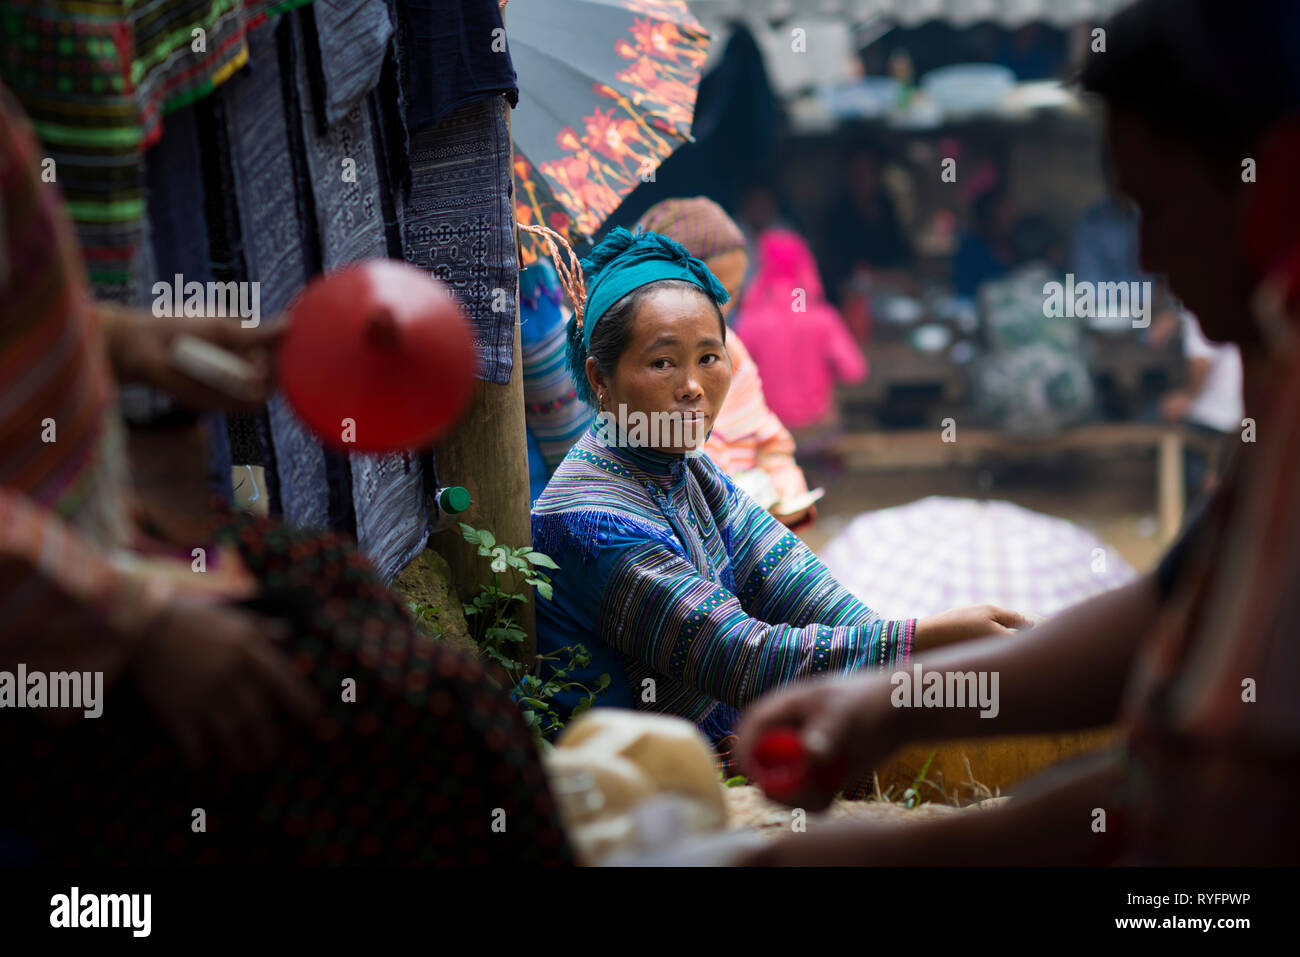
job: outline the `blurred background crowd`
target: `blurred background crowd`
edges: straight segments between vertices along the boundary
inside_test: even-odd
[[[692,141],[684,144],[622,202],[605,224],[662,228],[662,203],[685,197],[706,197],[724,209],[744,237],[743,265],[728,321],[754,357],[770,407],[794,436],[799,464],[827,497],[799,531],[814,548],[823,549],[860,513],[933,495],[993,497],[1066,518],[1103,538],[1129,565],[1148,568],[1212,484],[1226,441],[1242,429],[1240,360],[1235,347],[1205,341],[1190,313],[1139,261],[1137,213],[1113,184],[1100,115],[1069,83],[1071,68],[1097,39],[1092,31],[1119,3],[919,4],[729,3],[709,0],[691,6],[713,37],[699,90]],[[1060,283],[1068,299],[1086,285],[1119,284],[1130,302],[1098,302],[1087,316],[1049,321],[1047,284]],[[759,299],[775,303],[801,349],[767,347]],[[812,269],[785,275],[762,242],[783,235]],[[795,288],[831,308],[844,337],[823,334],[821,313],[790,308]],[[809,403],[784,397],[828,389],[834,401]],[[933,441],[947,423],[946,448]]]

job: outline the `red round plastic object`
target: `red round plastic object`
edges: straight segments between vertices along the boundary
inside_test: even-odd
[[[445,284],[414,267],[393,260],[374,260],[345,268],[310,282],[290,308],[289,324],[278,355],[278,382],[295,411],[324,444],[343,451],[386,452],[424,447],[446,433],[460,416],[472,393],[477,363],[469,322],[464,311]]]
[[[768,732],[757,743],[754,753],[758,782],[764,791],[773,796],[791,796],[798,793],[804,787],[809,769],[807,755],[798,732],[787,728],[778,728]]]

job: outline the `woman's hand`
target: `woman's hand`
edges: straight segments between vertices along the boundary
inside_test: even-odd
[[[888,678],[877,675],[861,675],[793,684],[763,697],[745,712],[737,729],[736,757],[743,772],[752,778],[757,777],[753,750],[768,731],[790,728],[799,734],[810,765],[803,791],[780,797],[786,803],[813,811],[825,809],[849,781],[869,772],[873,766],[903,743],[899,738],[898,711],[891,704]]]
[[[180,747],[193,768],[201,766],[213,751],[239,771],[268,766],[283,745],[283,719],[308,722],[321,710],[319,698],[272,643],[289,634],[284,623],[227,605],[174,598],[135,650],[129,667],[142,695]]]
[[[183,405],[196,410],[251,411],[265,402],[273,388],[274,353],[285,328],[284,323],[265,322],[253,328],[243,328],[237,319],[206,317],[183,318],[157,317],[142,310],[99,304],[110,358],[118,381],[146,384],[174,398]],[[175,367],[171,358],[172,343],[180,334],[187,334],[231,352],[252,364],[258,376],[247,398],[237,398],[203,383]]]
[[[913,641],[914,652],[956,642],[993,635],[1008,635],[1012,630],[1030,627],[1035,622],[1024,615],[988,604],[982,604],[953,609],[917,621]]]
[[[794,730],[800,737],[810,765],[803,791],[780,797],[785,803],[815,811],[825,809],[846,784],[867,774],[883,759],[906,742],[909,734],[903,723],[902,711],[891,704],[892,687],[888,673],[818,680],[790,685],[759,699],[745,713],[738,728],[737,762],[745,774],[755,778],[754,748],[767,732],[781,728]],[[1030,626],[1033,622],[1024,616],[988,604],[957,609],[917,621],[913,650],[994,634],[1008,634],[1011,628]]]

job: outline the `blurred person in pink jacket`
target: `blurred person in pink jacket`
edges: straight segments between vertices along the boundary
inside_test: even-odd
[[[836,382],[857,383],[866,377],[869,365],[834,307],[827,303],[814,259],[805,241],[791,230],[773,229],[760,234],[757,245],[758,268],[739,305],[736,325],[760,371],[769,406],[794,435],[798,446],[808,452],[825,443],[838,426],[838,412],[832,397]]]

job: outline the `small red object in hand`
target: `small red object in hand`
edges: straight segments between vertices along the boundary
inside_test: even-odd
[[[762,789],[771,797],[781,799],[797,797],[812,784],[824,791],[837,792],[842,788],[849,770],[846,760],[840,759],[826,765],[815,765],[810,759],[799,732],[791,728],[777,728],[766,733],[759,741],[754,751],[755,776]]]
[[[766,793],[775,798],[789,797],[797,794],[805,787],[809,769],[807,753],[797,731],[787,728],[778,728],[767,732],[759,741],[754,752],[754,758],[758,783]]]
[[[342,451],[387,452],[426,447],[451,429],[465,408],[473,391],[477,362],[471,329],[464,310],[446,285],[414,266],[391,260],[374,260],[342,269],[310,282],[290,309],[290,322],[278,355],[278,382],[296,413],[325,444]]]

